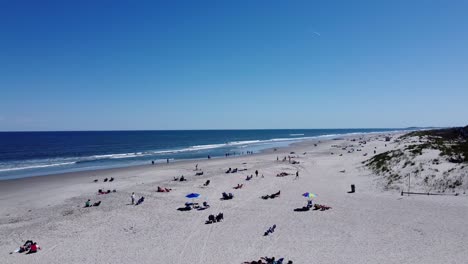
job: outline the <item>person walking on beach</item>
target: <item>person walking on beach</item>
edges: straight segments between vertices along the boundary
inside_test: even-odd
[[[134,205],[135,203],[135,194],[136,193],[132,192],[131,199],[131,204]]]
[[[255,171],[256,177],[258,177],[258,170]]]
[[[167,163],[169,163],[169,159],[167,159]]]
[[[298,179],[299,177],[299,172],[297,170],[296,174],[296,178],[294,179]]]
[[[198,170],[198,164],[196,164],[195,169],[197,172]]]

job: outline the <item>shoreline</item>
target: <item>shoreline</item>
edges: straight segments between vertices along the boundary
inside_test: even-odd
[[[208,160],[207,158],[195,158],[191,159],[187,159],[173,160],[169,163],[161,162],[154,165],[149,164],[127,165],[117,166],[105,168],[90,169],[86,169],[64,172],[50,173],[28,176],[21,176],[12,178],[2,179],[0,177],[0,184],[12,181],[31,178],[56,176],[59,177],[70,177],[70,176],[89,173],[90,174],[95,174],[99,172],[104,173],[119,170],[144,168],[147,166],[156,166],[156,167],[174,163],[197,162]],[[374,132],[354,133],[350,133],[339,135],[330,135],[318,136],[300,140],[296,142],[291,143],[286,146],[270,147],[262,149],[255,153],[251,154],[236,155],[227,157],[221,156],[215,156],[210,159],[232,158],[256,155],[273,152],[274,149],[283,150],[288,149],[315,141],[325,141],[334,140],[338,138],[346,139],[351,137],[371,135],[394,134],[401,134],[408,133],[411,131],[395,130],[396,131]]]

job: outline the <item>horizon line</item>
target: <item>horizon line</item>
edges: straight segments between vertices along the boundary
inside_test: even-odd
[[[252,128],[234,129],[230,128],[226,129],[219,128],[197,129],[130,129],[100,130],[102,129],[94,130],[22,130],[0,131],[0,133],[14,133],[41,132],[134,132],[157,131],[215,131],[232,130],[236,131],[259,130],[334,130],[357,129],[410,129],[415,128],[419,129],[426,128],[445,128],[458,127],[456,126],[439,127],[435,126],[410,126],[408,127],[366,127],[344,128]]]

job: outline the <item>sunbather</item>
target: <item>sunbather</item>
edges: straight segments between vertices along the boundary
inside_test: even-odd
[[[219,213],[216,217],[216,222],[219,222],[223,220],[224,218],[223,213]]]
[[[236,189],[241,189],[243,186],[243,184],[239,184],[235,187],[232,188]]]
[[[231,168],[230,168],[224,173],[230,173],[231,172]]]
[[[278,192],[271,195],[270,194],[270,198],[272,198],[272,199],[280,196],[280,191],[278,191]]]
[[[226,194],[228,193],[223,192],[222,195],[223,197],[220,199],[224,200],[228,200],[233,198],[234,197],[232,193]]]
[[[166,188],[162,188],[158,186],[157,192],[169,192],[173,189]]]
[[[208,220],[212,222],[216,222],[215,216],[211,214],[210,216],[209,214]]]
[[[26,251],[29,251],[33,242],[32,240],[27,240],[22,247],[21,245],[18,251],[16,252],[21,253],[22,253]]]
[[[314,210],[319,210],[323,211],[331,209],[331,207],[323,205],[318,204],[314,204]]]
[[[26,254],[29,254],[36,253],[39,248],[40,250],[40,248],[36,243],[35,241],[31,246],[28,253]]]
[[[207,180],[203,186],[208,186],[210,184],[210,180]]]
[[[267,236],[275,231],[276,227],[276,224],[272,225],[274,226],[268,228],[268,229],[264,234],[264,236]]]
[[[110,182],[114,181],[114,178],[112,176],[109,181]]]
[[[139,204],[143,203],[145,198],[142,196],[137,202],[135,205],[139,205]]]
[[[305,206],[301,208],[298,208],[294,209],[294,211],[299,212],[308,211],[311,209],[309,207]]]
[[[101,203],[101,201],[97,201],[99,202],[96,202],[92,205],[95,206],[99,206]]]
[[[193,209],[191,208],[193,207],[189,206],[186,205],[185,207],[181,207],[176,210],[183,211],[189,211]]]

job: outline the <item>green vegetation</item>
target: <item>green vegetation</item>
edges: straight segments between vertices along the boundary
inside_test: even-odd
[[[441,156],[447,157],[449,162],[457,163],[468,162],[468,126],[461,128],[455,128],[431,130],[420,131],[416,131],[403,135],[400,139],[407,139],[411,137],[419,137],[420,143],[421,139],[425,139],[425,142],[407,146],[406,149],[414,155],[421,155],[424,149],[432,149],[439,150]]]
[[[367,166],[368,166],[379,172],[388,172],[389,170],[388,166],[390,161],[395,158],[401,157],[403,154],[403,152],[399,150],[392,150],[376,155],[368,160]]]

